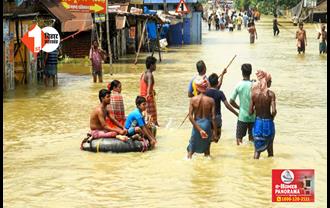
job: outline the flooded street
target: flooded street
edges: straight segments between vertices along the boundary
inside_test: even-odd
[[[207,24],[203,23],[203,44],[169,48],[167,52],[162,54],[162,63],[157,62],[157,69],[154,74],[156,83],[158,116],[160,126],[157,137],[158,143],[154,150],[143,153],[128,153],[122,154],[85,152],[79,149],[81,141],[89,129],[89,113],[99,103],[98,92],[101,88],[106,88],[107,83],[93,84],[89,64],[64,65],[59,68],[59,86],[55,88],[33,87],[20,87],[15,91],[7,93],[3,99],[4,109],[4,168],[3,184],[4,196],[4,207],[149,207],[157,208],[170,207],[207,207],[240,208],[263,207],[292,207],[293,203],[272,203],[271,196],[272,169],[315,169],[315,203],[296,203],[301,208],[326,207],[327,157],[326,153],[327,75],[327,55],[319,55],[316,24],[305,24],[308,42],[305,55],[297,55],[295,33],[297,28],[288,23],[281,23],[279,37],[273,37],[271,17],[262,16],[261,21],[256,23],[258,38],[253,46],[249,44],[249,35],[246,30],[230,32],[226,31],[207,31]],[[244,63],[252,63],[252,79],[257,69],[264,69],[272,74],[272,87],[277,99],[276,133],[274,143],[274,158],[267,158],[267,152],[262,152],[260,160],[253,160],[254,146],[244,137],[242,146],[236,146],[235,134],[237,118],[222,105],[223,132],[219,144],[212,143],[211,150],[212,160],[196,154],[191,161],[185,159],[192,126],[188,119],[181,128],[178,128],[188,112],[189,99],[187,95],[188,82],[196,73],[196,61],[205,60],[208,76],[215,71],[218,75],[236,53],[237,56],[224,78],[222,88],[228,100],[237,82],[242,79],[240,67]],[[133,64],[134,56],[128,57],[129,63],[113,66],[113,76],[109,76],[109,65],[103,65],[105,82],[110,82],[114,79],[121,80],[126,115],[135,108],[135,99],[139,92],[139,77],[145,67],[144,61],[147,54],[142,54],[138,65]]]

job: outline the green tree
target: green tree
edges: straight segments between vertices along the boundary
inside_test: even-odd
[[[256,8],[262,13],[271,13],[269,12],[275,13],[277,9],[288,9],[293,7],[297,5],[301,0],[234,0],[235,7],[236,9],[240,9],[242,8],[246,9],[250,7],[252,8]]]

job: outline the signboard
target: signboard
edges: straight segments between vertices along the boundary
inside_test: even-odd
[[[189,13],[190,11],[188,7],[184,1],[185,0],[180,0],[180,1],[176,9],[176,13],[182,13],[180,14],[185,13]]]
[[[106,12],[106,0],[61,0],[61,3],[65,9],[72,11],[75,11],[89,13],[96,13],[105,14]]]
[[[317,1],[318,0],[304,0],[303,5],[303,7],[311,8],[316,7]]]
[[[100,23],[105,22],[105,14],[96,14],[95,17],[95,21],[96,23]]]
[[[143,5],[144,1],[142,0],[130,0],[130,4]]]
[[[314,202],[315,196],[315,186],[314,169],[272,169],[272,202]]]

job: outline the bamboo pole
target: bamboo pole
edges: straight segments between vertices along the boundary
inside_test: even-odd
[[[106,0],[106,29],[107,37],[108,51],[109,61],[110,59],[109,64],[109,74],[112,75],[112,54],[110,40],[109,22],[108,4],[108,0]]]
[[[156,22],[156,27],[157,41],[156,39],[158,48],[159,56],[159,62],[161,62],[161,50],[159,40],[159,33],[157,28],[157,24]]]
[[[189,115],[189,113],[188,113],[185,118],[182,122],[178,128],[180,128],[184,123],[188,117]],[[231,60],[227,66],[226,69],[229,67],[237,55],[235,55]]]
[[[102,48],[102,38],[103,34],[102,27],[102,21],[99,25],[99,30],[100,34],[99,38],[100,36],[99,42],[100,40],[100,45]]]
[[[137,61],[141,46],[142,46],[142,42],[143,40],[146,27],[146,24],[148,20],[148,18],[147,18],[144,23],[142,32],[140,40],[138,49],[135,60],[134,64],[137,64]]]

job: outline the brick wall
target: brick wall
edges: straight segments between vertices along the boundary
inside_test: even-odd
[[[91,44],[91,31],[87,31],[79,33],[72,38],[70,38],[64,41],[63,44],[62,48],[65,55],[70,57],[73,58],[84,58],[84,57],[89,55],[89,51]],[[66,33],[62,36],[65,37],[66,37],[72,34],[73,33]]]

